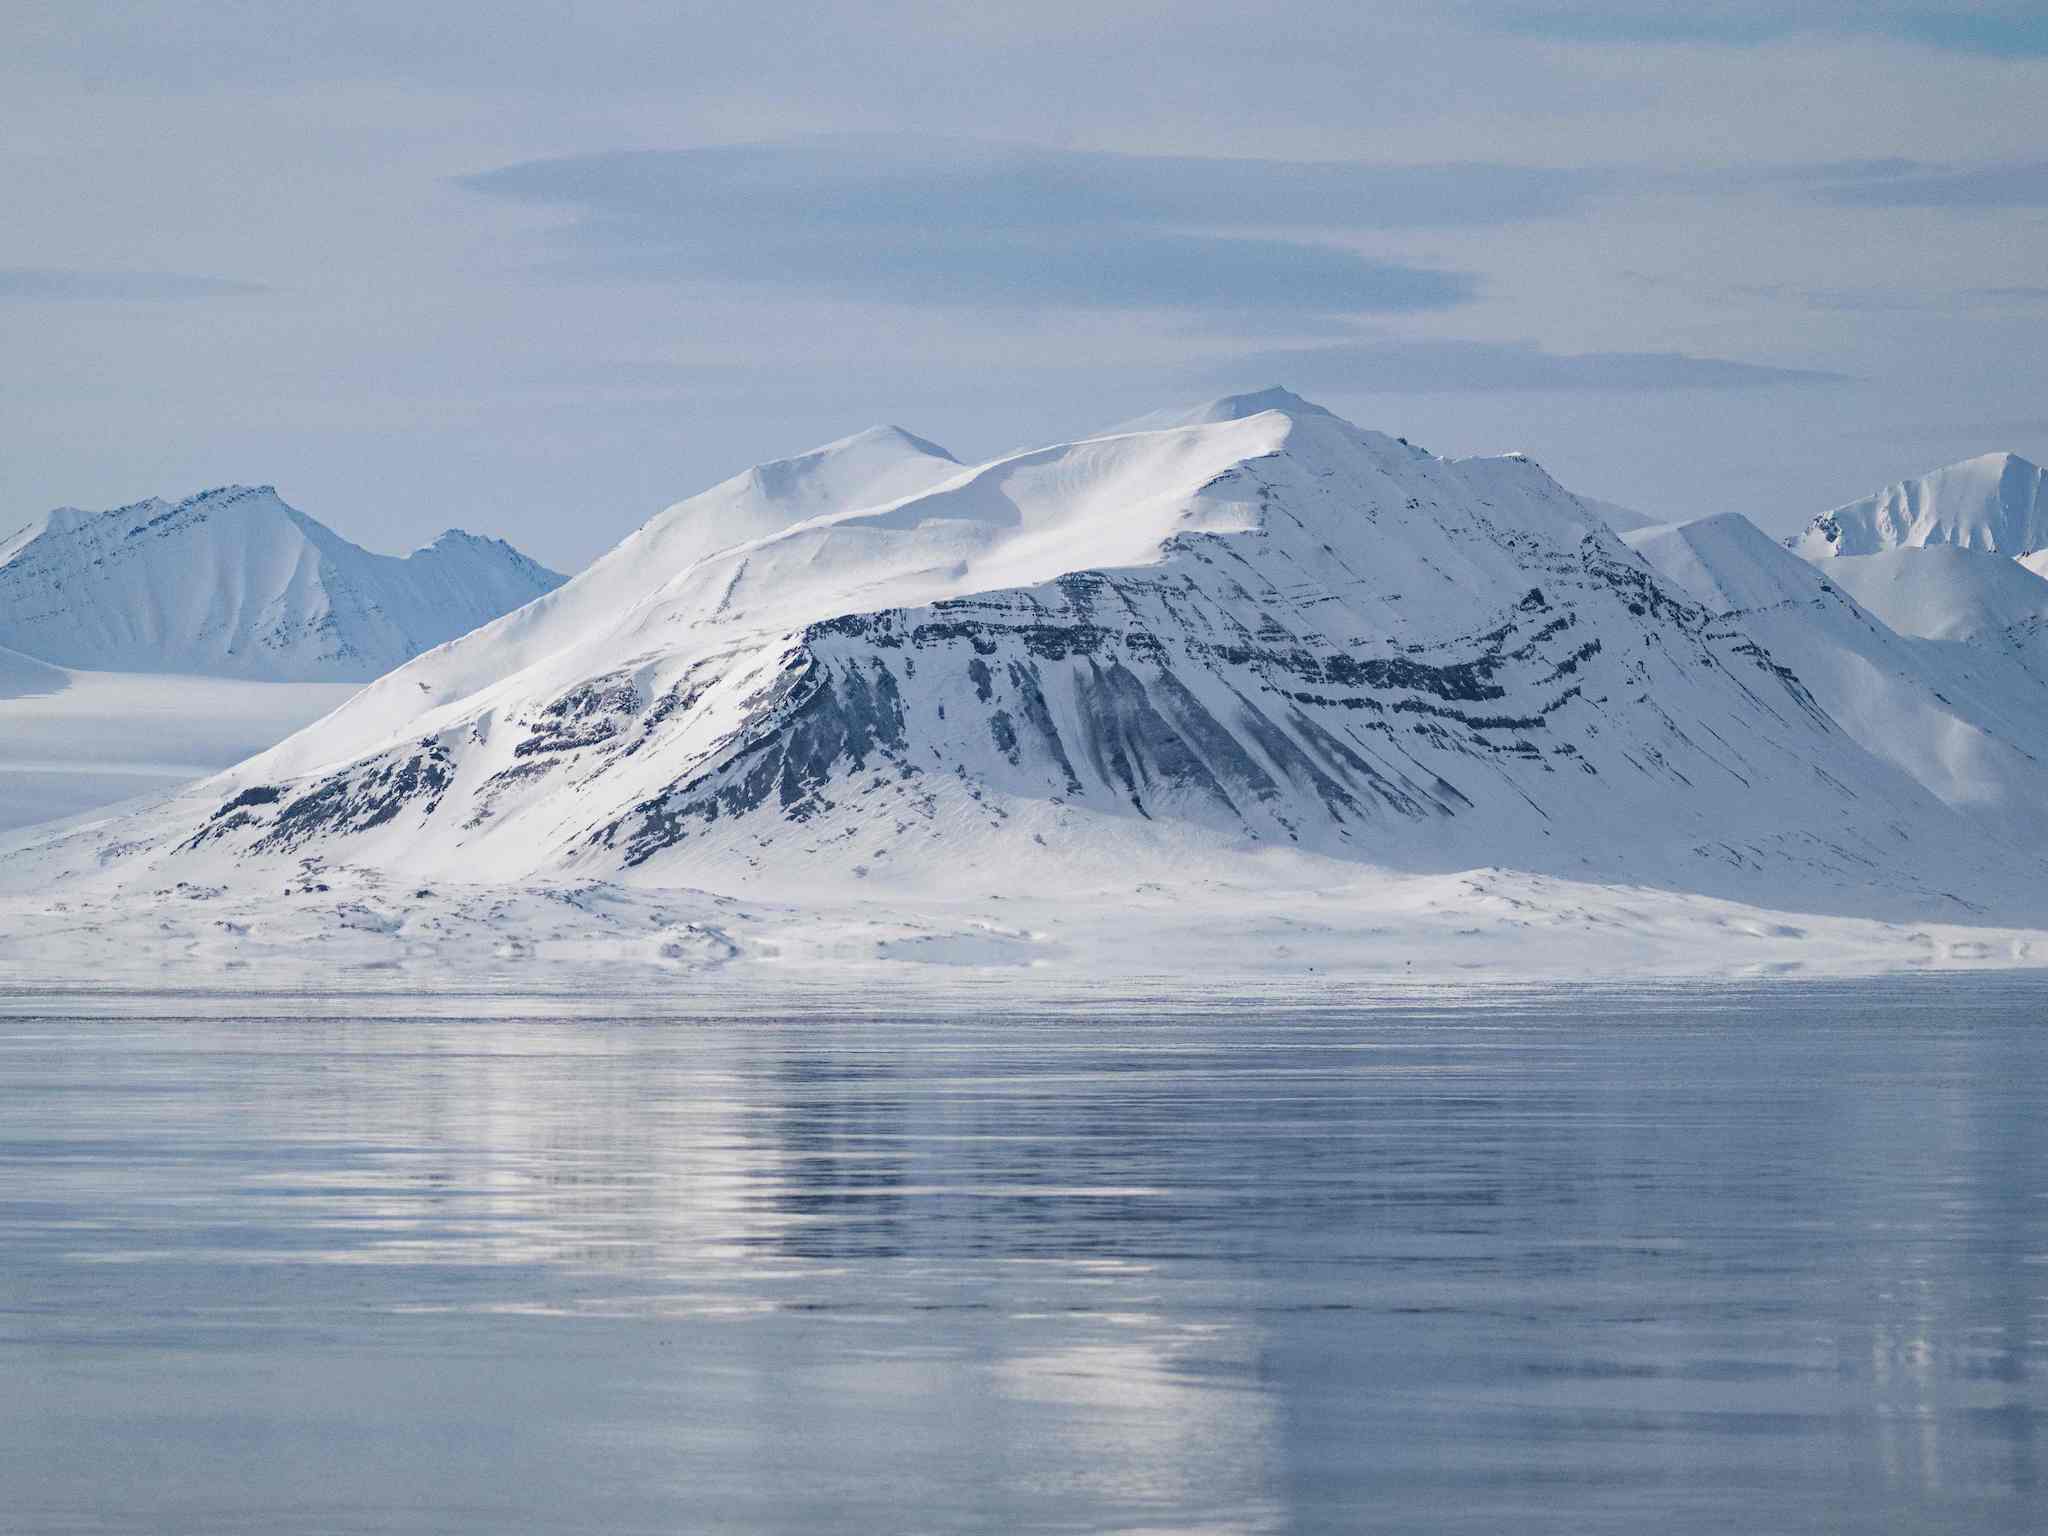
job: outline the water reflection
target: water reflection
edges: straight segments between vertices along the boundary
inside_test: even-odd
[[[2048,1088],[2038,994],[2015,984],[1943,982],[1939,991],[1885,988],[1633,999],[1563,994],[1502,1007],[1273,1016],[735,1020],[265,1015],[0,1017],[0,1377],[0,1501],[34,1530],[1039,1528],[1579,1530],[2032,1526],[2048,1320]]]

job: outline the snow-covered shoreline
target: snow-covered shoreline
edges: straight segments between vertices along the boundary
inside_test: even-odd
[[[684,981],[750,997],[969,988],[1022,1000],[1075,987],[1167,996],[1234,990],[1327,991],[1386,983],[1700,981],[2030,968],[2048,965],[2048,930],[1967,922],[1905,922],[1773,911],[1684,893],[1579,882],[1495,869],[1425,876],[1352,869],[1319,886],[1204,880],[1075,893],[1056,902],[1020,896],[787,900],[685,889],[638,889],[604,881],[418,886],[362,869],[321,866],[263,894],[184,882],[155,891],[0,897],[0,988],[83,984],[314,988],[369,982],[425,991],[480,986],[646,990]]]

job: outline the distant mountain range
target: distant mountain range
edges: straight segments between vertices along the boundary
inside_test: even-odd
[[[405,558],[370,553],[282,501],[272,487],[227,486],[172,502],[152,499],[104,512],[59,508],[0,538],[0,646],[58,666],[118,672],[179,672],[271,681],[367,681],[556,587],[564,580],[503,542],[452,530]]]

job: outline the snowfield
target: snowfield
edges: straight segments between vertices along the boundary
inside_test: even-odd
[[[156,799],[176,786],[221,770],[277,742],[332,710],[356,690],[355,684],[266,682],[157,673],[109,673],[58,668],[0,648],[0,833],[141,797]]]
[[[309,865],[264,890],[183,881],[155,888],[79,886],[50,898],[0,897],[0,983],[63,987],[419,991],[476,987],[520,993],[690,994],[702,998],[812,997],[886,1006],[892,999],[1000,989],[1042,995],[1330,994],[1331,989],[1402,984],[1853,976],[1887,972],[2009,969],[2048,963],[2048,932],[1971,920],[1899,922],[1797,914],[1681,893],[1488,868],[1425,876],[1271,849],[1242,859],[1229,875],[1089,882],[1051,897],[1032,891],[910,897],[843,890],[778,897],[569,881],[417,885],[377,869]]]
[[[2041,675],[2005,636],[2033,618],[2005,578],[1940,578],[1912,600],[1918,632],[1896,633],[1839,581],[1733,515],[1662,528],[1574,496],[1522,455],[1448,461],[1271,390],[1154,417],[1112,434],[966,466],[913,434],[882,428],[740,476],[665,511],[572,581],[385,675],[280,745],[146,808],[20,835],[0,855],[0,975],[54,979],[144,965],[200,980],[393,974],[419,986],[508,974],[619,985],[691,972],[746,986],[1304,985],[1403,977],[1697,976],[2032,964],[2048,953],[2048,719]]]

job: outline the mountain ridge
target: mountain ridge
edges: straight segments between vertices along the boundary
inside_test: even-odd
[[[1961,743],[1932,761],[1882,750],[1882,732],[1837,721],[1798,672],[1798,631],[1765,643],[1733,610],[1811,606],[1824,582],[1745,523],[1712,554],[1726,581],[1772,583],[1770,602],[1699,601],[1616,539],[1602,517],[1521,455],[1453,461],[1307,408],[1252,395],[1196,408],[1189,423],[1112,434],[962,467],[903,436],[860,434],[669,509],[563,589],[377,681],[327,719],[219,780],[171,856],[209,866],[339,857],[432,873],[751,881],[951,880],[1006,864],[1057,870],[1100,846],[1228,849],[1278,845],[1423,869],[1472,861],[1585,869],[1738,895],[1793,873],[1833,901],[1950,900],[1884,849],[1888,828],[1966,816],[2012,826],[2028,753],[1980,717],[1942,708],[1906,653],[1829,652],[1900,670],[1895,708],[1942,725]],[[704,531],[709,512],[748,508],[755,522]],[[1843,599],[1840,624],[1875,624]]]
[[[1898,637],[1824,574],[1734,515],[1618,538],[1601,512],[1521,455],[1449,460],[1317,410],[1234,399],[1172,414],[1186,423],[1125,430],[963,465],[914,435],[879,429],[740,475],[664,511],[563,587],[407,664],[277,747],[147,810],[56,833],[0,860],[0,885],[140,913],[203,896],[226,904],[206,952],[235,953],[258,931],[393,952],[442,953],[445,944],[648,946],[686,966],[804,952],[820,965],[866,965],[882,950],[1038,965],[1057,952],[1105,957],[1134,910],[1157,941],[1229,945],[1235,909],[1248,945],[1310,946],[1320,965],[1375,952],[1424,908],[1438,960],[1458,949],[1460,910],[1525,956],[1536,932],[1573,932],[1597,969],[1601,933],[1689,934],[1719,954],[1854,928],[1859,954],[2029,954],[2048,911],[2048,721],[2032,677],[1966,666],[1952,644]],[[296,915],[263,911],[255,894],[283,887]],[[1356,916],[1311,890],[1352,892]],[[1183,927],[1170,904],[1200,898]]]
[[[1889,549],[1947,544],[2023,558],[2048,548],[2048,484],[2040,467],[2012,452],[1994,452],[1967,459],[1886,487],[1872,495],[1816,515],[1802,531],[1785,540],[1787,546],[1808,559],[1877,554]]]
[[[276,681],[368,681],[416,655],[561,584],[562,579],[504,542],[451,529],[405,556],[378,555],[363,549],[281,499],[272,485],[215,487],[171,503],[154,497],[102,512],[57,508],[0,541],[0,644],[60,666],[106,671],[181,672]]]

